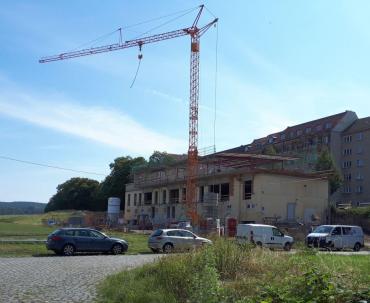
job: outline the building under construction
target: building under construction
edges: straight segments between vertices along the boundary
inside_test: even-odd
[[[317,174],[298,173],[284,168],[288,164],[298,158],[240,153],[217,153],[200,158],[196,176],[196,197],[195,204],[198,227],[203,228],[215,227],[217,221],[227,229],[231,229],[239,222],[274,223],[302,223],[310,225],[326,222],[326,212],[328,200],[328,183],[326,178]],[[126,185],[125,223],[134,228],[166,227],[176,223],[190,220],[187,212],[186,197],[187,166],[185,161],[178,161],[171,165],[139,168],[133,171],[133,182]]]

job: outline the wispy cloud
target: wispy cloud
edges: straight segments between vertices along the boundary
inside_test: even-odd
[[[137,154],[148,155],[155,150],[165,150],[171,152],[183,152],[186,148],[186,142],[178,139],[161,134],[145,127],[124,112],[120,112],[116,110],[93,106],[87,106],[79,104],[73,100],[68,100],[58,95],[40,95],[30,94],[26,92],[20,92],[19,88],[15,89],[5,90],[3,86],[0,95],[0,114],[5,115],[47,128],[81,137],[87,139]]]

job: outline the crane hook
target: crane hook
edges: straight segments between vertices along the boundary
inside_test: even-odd
[[[136,80],[140,67],[141,61],[143,57],[141,50],[142,50],[142,44],[139,44],[139,51],[138,58],[139,60],[136,72],[133,80],[131,84],[130,88],[132,88]]]

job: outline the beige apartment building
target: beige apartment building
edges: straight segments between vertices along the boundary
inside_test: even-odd
[[[328,203],[328,181],[317,175],[283,170],[285,161],[293,161],[293,158],[287,158],[275,156],[227,153],[222,153],[204,157],[200,162],[197,183],[197,196],[196,201],[198,213],[203,220],[211,220],[220,219],[222,225],[226,225],[229,219],[233,219],[237,222],[273,223],[282,222],[301,222],[309,225],[322,223],[326,221],[326,211]],[[186,175],[185,162],[180,162],[171,166],[152,168],[136,171],[132,183],[126,185],[125,208],[124,221],[130,226],[168,226],[169,224],[187,220],[185,199],[186,191]]]
[[[348,128],[342,133],[341,140],[341,168],[343,176],[343,183],[340,200],[340,203],[347,204],[351,204],[357,206],[361,206],[370,205],[370,117],[358,119]]]

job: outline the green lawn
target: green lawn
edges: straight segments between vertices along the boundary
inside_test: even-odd
[[[70,213],[66,212],[56,212],[51,214],[29,215],[24,215],[20,216],[16,215],[0,216],[0,240],[22,240],[27,239],[46,240],[46,236],[59,227],[50,227],[42,225],[42,220],[48,218],[53,217],[63,221]],[[44,243],[0,243],[0,256],[8,257],[15,256],[19,257],[24,256],[43,256],[54,253],[46,250]],[[129,242],[129,249],[127,253],[130,254],[149,253],[150,251],[147,246],[147,235],[131,233],[126,233],[107,230],[103,230],[107,235],[123,239]]]

